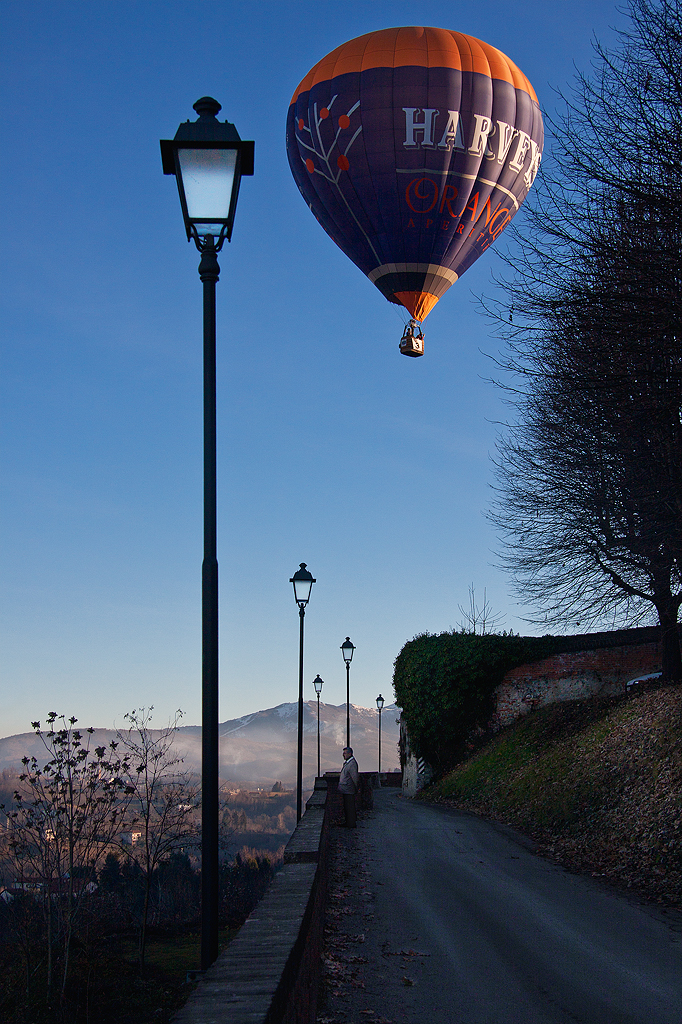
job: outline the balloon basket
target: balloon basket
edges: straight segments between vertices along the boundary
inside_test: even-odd
[[[422,332],[420,324],[416,320],[412,319],[405,329],[399,344],[400,352],[404,355],[412,357],[422,356],[424,353],[424,336]]]

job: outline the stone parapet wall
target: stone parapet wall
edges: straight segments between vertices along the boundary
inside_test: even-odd
[[[314,791],[306,803],[305,812],[285,848],[283,868],[277,873],[267,891],[235,938],[206,972],[184,1006],[173,1018],[173,1024],[313,1024],[317,1018],[317,1001],[321,972],[324,918],[327,895],[329,830],[342,816],[337,771],[316,779]],[[358,809],[371,809],[376,773],[360,773],[360,784],[356,799]],[[392,784],[397,784],[396,773],[388,773]]]
[[[330,821],[327,782],[318,778],[304,813],[285,849],[284,866],[275,876],[267,891],[235,938],[206,972],[184,1006],[173,1018],[173,1024],[312,1024],[316,1017],[327,885],[327,858]]]

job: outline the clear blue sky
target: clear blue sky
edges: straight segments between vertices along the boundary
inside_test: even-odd
[[[551,109],[577,67],[588,67],[592,33],[609,42],[623,19],[610,1],[545,2],[354,0],[287,2],[212,0],[5,0],[2,4],[2,199],[1,736],[19,732],[51,710],[75,715],[83,725],[109,726],[134,706],[155,704],[159,721],[180,706],[188,724],[200,721],[200,569],[202,553],[201,296],[197,252],[185,239],[175,181],[162,175],[158,139],[172,137],[198,97],[213,94],[244,138],[256,141],[256,174],[243,181],[233,239],[222,253],[218,300],[219,552],[221,595],[221,721],[297,698],[298,618],[289,579],[303,560],[317,579],[306,617],[306,698],[317,672],[325,679],[324,701],[345,701],[345,673],[339,646],[349,634],[357,648],[351,674],[353,702],[370,707],[379,691],[392,700],[392,663],[406,639],[456,626],[471,581],[514,630],[530,632],[505,577],[494,568],[496,536],[484,517],[490,498],[494,422],[506,415],[498,393],[485,381],[496,344],[474,295],[493,292],[491,250],[451,289],[426,322],[426,357],[407,360],[397,352],[403,318],[329,240],[304,205],[290,175],[284,147],[285,116],[292,91],[310,67],[335,46],[366,31],[402,24],[435,25],[470,33],[502,49],[529,76],[544,107]]]

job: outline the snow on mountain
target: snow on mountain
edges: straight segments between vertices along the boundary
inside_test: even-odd
[[[267,788],[279,780],[287,787],[295,786],[298,704],[292,702],[220,723],[220,780],[228,785]],[[331,705],[320,702],[320,727],[321,771],[341,769],[342,749],[346,740],[346,704]],[[377,769],[378,749],[378,714],[375,708],[365,708],[350,704],[351,742],[361,770],[372,771]],[[40,762],[45,756],[45,749],[40,739],[31,732],[0,739],[0,769],[20,770],[22,756],[36,756]],[[304,748],[303,774],[305,786],[311,785],[317,770],[317,701],[305,701],[303,722]],[[399,733],[397,721],[399,713],[395,705],[387,705],[382,712],[382,771],[399,768],[397,748]],[[175,746],[187,769],[199,772],[201,763],[201,726],[180,726],[177,731]],[[115,731],[96,728],[90,745],[108,744],[115,736]]]

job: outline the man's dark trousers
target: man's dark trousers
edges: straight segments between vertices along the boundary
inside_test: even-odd
[[[350,794],[342,793],[346,826],[350,828],[355,828],[357,823],[356,808],[356,799],[355,794]]]

